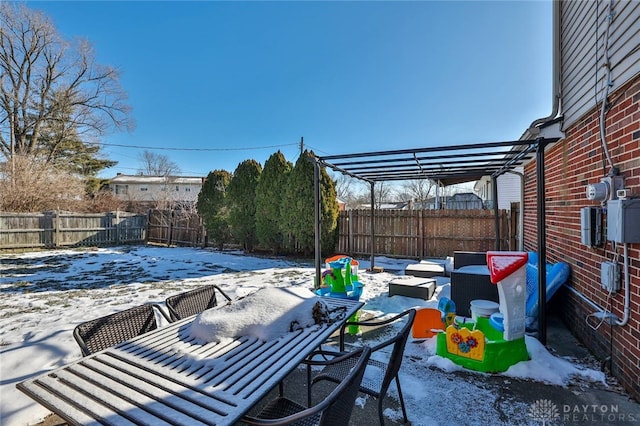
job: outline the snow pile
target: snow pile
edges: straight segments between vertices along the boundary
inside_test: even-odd
[[[291,287],[285,288],[270,287],[261,289],[236,302],[228,304],[220,308],[207,310],[198,315],[190,327],[191,336],[206,342],[218,342],[238,336],[253,336],[265,341],[278,338],[288,332],[315,324],[312,314],[314,305],[321,300],[307,289]]]

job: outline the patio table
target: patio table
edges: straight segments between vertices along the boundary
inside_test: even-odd
[[[327,298],[322,300],[331,309],[345,307],[345,315],[335,323],[317,325],[290,332],[273,340],[263,341],[255,337],[245,336],[206,343],[191,338],[189,328],[195,316],[171,324],[51,371],[17,384],[17,388],[71,424],[86,425],[110,424],[115,425],[145,424],[150,425],[229,425],[235,423],[284,378],[312,351],[318,347],[352,315],[363,306],[362,302],[347,299]]]

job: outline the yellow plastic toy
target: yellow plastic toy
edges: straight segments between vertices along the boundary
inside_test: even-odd
[[[485,352],[485,334],[479,330],[470,330],[464,327],[458,328],[453,325],[449,325],[446,330],[446,335],[447,351],[451,354],[479,361],[483,361]]]

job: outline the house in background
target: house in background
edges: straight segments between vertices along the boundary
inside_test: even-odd
[[[441,196],[437,198],[433,197],[428,199],[423,202],[411,200],[407,201],[389,202],[383,202],[376,205],[376,209],[393,210],[432,210],[437,209],[460,210],[481,209],[485,208],[483,201],[476,194],[470,193],[458,193],[448,196]],[[359,204],[356,209],[370,209],[371,204]]]
[[[499,195],[498,199],[498,209],[505,210],[511,210],[512,203],[522,204],[523,194],[523,173],[524,171],[522,167],[516,167],[515,169],[498,177],[497,180],[497,191]],[[484,208],[493,209],[496,196],[493,192],[493,186],[490,177],[486,176],[476,182],[474,186],[474,192],[483,200]]]
[[[485,204],[479,196],[473,193],[467,192],[462,192],[451,195],[427,198],[424,202],[416,201],[410,203],[409,209],[418,210],[434,210],[438,209],[459,210],[482,209],[486,208]]]
[[[403,201],[396,202],[388,201],[382,201],[384,202],[374,204],[376,209],[387,210],[406,210],[411,202]],[[371,204],[364,203],[357,206],[356,209],[363,209],[368,210],[371,208]]]
[[[441,201],[444,204],[444,208],[450,210],[460,210],[479,209],[483,209],[484,207],[482,199],[473,193],[458,193],[453,195],[444,197]]]
[[[200,177],[132,175],[119,174],[110,180],[109,188],[117,198],[127,203],[127,210],[138,211],[143,211],[150,208],[165,209],[175,209],[192,210],[196,203],[205,178]]]
[[[580,341],[602,360],[603,364],[635,399],[640,400],[640,251],[640,237],[637,231],[640,224],[640,48],[640,1],[553,1],[554,34],[552,111],[548,117],[535,120],[521,139],[530,140],[542,136],[562,138],[544,150],[546,237],[546,260],[551,263],[568,262],[572,270],[570,279],[560,290],[553,301],[564,321]],[[536,250],[537,233],[536,160],[524,167],[524,250]]]
[[[503,210],[511,211],[513,206],[517,205],[517,215],[513,228],[515,232],[518,250],[522,250],[523,230],[522,226],[524,215],[522,207],[524,196],[524,168],[519,166],[508,172],[498,177],[496,181],[497,194],[494,194],[494,188],[490,177],[486,176],[476,182],[474,186],[474,190],[483,201],[485,208],[493,209],[497,198],[498,209]]]

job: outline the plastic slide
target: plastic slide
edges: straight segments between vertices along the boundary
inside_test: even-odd
[[[526,269],[527,293],[526,310],[527,322],[530,324],[537,320],[538,312],[538,257],[536,252],[528,252],[528,261]],[[558,289],[568,280],[570,273],[570,267],[567,263],[561,262],[553,264],[546,263],[546,301],[548,302]]]

